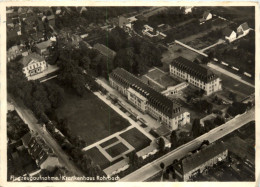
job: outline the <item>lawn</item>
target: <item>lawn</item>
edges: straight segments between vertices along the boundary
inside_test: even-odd
[[[114,158],[115,157],[123,153],[129,149],[121,142],[107,149],[106,150],[106,151],[110,156]]]
[[[142,133],[138,130],[138,129],[134,128],[130,130],[128,130],[128,131],[121,134],[120,136],[125,139],[128,143],[134,147],[137,152],[146,147],[150,145],[151,140],[148,138]]]
[[[117,139],[119,138],[114,137],[110,139],[105,142],[104,142],[101,144],[99,145],[103,148],[104,148],[120,140]]]
[[[97,147],[94,147],[90,149],[85,152],[87,156],[88,155],[92,159],[94,163],[98,164],[101,168],[102,169],[103,169],[107,168],[110,164],[109,160],[99,151]]]
[[[94,143],[104,138],[129,126],[129,122],[122,117],[106,104],[91,92],[86,93],[83,97],[79,97],[69,91],[65,89],[65,104],[58,108],[56,111],[58,118],[67,118],[71,132],[76,136],[80,136],[85,140],[87,145]]]

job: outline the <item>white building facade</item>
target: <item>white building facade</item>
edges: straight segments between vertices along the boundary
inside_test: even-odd
[[[42,72],[48,68],[48,66],[46,62],[43,57],[40,56],[34,53],[31,54],[27,56],[22,59],[22,64],[24,65],[23,70],[23,72],[27,78],[28,77],[38,74]]]
[[[154,90],[134,76],[125,70],[121,68],[117,68],[110,74],[109,79],[110,85],[122,94],[127,97],[130,103],[134,105],[137,109],[144,113],[147,113],[172,130],[176,130],[180,126],[190,123],[190,114],[182,110],[181,106],[160,93]]]
[[[222,89],[221,82],[220,78],[204,67],[201,66],[182,57],[179,57],[173,61],[170,65],[170,75],[174,77],[177,77],[184,80],[188,82],[192,85],[205,91],[205,95],[209,95],[213,93]]]

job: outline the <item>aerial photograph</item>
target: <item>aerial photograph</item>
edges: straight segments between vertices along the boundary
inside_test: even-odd
[[[7,181],[12,182],[185,182],[189,181],[204,182],[255,181],[256,152],[255,107],[255,20],[256,6],[40,6],[7,6],[6,11],[6,61],[7,105],[6,117],[7,171]]]

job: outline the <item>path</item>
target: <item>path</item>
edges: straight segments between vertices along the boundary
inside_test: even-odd
[[[225,43],[225,40],[219,39],[216,43],[209,46],[205,48],[200,50],[202,52],[203,52],[211,48],[216,46],[217,45]]]
[[[188,49],[193,51],[206,57],[208,57],[208,55],[204,53],[199,50],[193,48],[177,40],[174,41],[174,42]]]

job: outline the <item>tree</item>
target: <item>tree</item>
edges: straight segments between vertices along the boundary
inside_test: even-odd
[[[205,132],[207,132],[216,127],[215,126],[214,124],[213,124],[211,120],[205,120],[204,123],[204,128]]]
[[[214,124],[217,126],[219,126],[225,123],[225,119],[221,116],[218,115],[214,120]]]
[[[171,147],[173,148],[176,148],[178,144],[176,131],[172,131],[171,134],[170,139],[171,143]]]
[[[160,164],[161,169],[163,170],[165,167],[165,165],[162,161]]]
[[[197,119],[194,119],[192,126],[192,133],[195,138],[199,136],[200,134],[201,136],[201,128],[200,119],[196,118]]]
[[[237,100],[237,95],[235,93],[231,92],[230,91],[229,98],[234,102],[238,101]]]
[[[159,146],[159,151],[162,152],[165,150],[165,142],[163,138],[161,136],[158,141],[160,142],[158,142]]]
[[[129,158],[129,164],[133,166],[137,166],[138,164],[138,157],[135,150],[131,152],[130,151]]]

